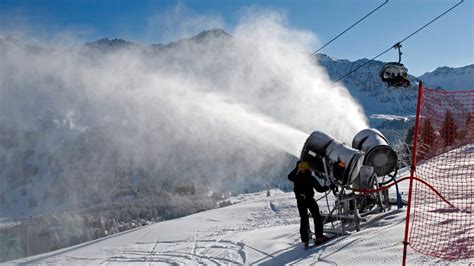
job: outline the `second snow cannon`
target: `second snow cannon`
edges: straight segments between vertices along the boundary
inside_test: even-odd
[[[388,141],[385,137],[381,132],[377,130],[372,128],[368,128],[363,130],[356,134],[353,140],[352,144],[352,148],[362,151],[365,153],[364,165],[373,167],[374,171],[377,176],[383,176],[388,174],[395,170],[397,166],[398,159],[397,154],[393,149],[388,143]]]
[[[350,186],[352,182],[359,174],[359,172],[364,160],[364,152],[352,148],[343,143],[340,142],[328,134],[319,131],[315,131],[307,139],[303,147],[300,159],[308,162],[313,171],[330,177],[331,181],[341,186]]]

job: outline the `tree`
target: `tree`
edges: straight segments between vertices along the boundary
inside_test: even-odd
[[[433,144],[435,140],[436,136],[435,131],[433,127],[430,119],[425,119],[422,124],[421,128],[420,129],[420,143],[423,144],[427,145],[431,147]]]
[[[414,130],[415,126],[414,125],[408,128],[405,140],[405,142],[407,145],[407,146],[411,148],[413,144],[414,138]]]
[[[465,122],[466,128],[466,138],[470,139],[474,138],[474,112],[471,112],[466,120],[466,124]]]
[[[452,145],[458,136],[458,128],[455,121],[453,113],[449,110],[448,110],[445,115],[443,123],[442,122],[441,137],[443,138],[445,147],[446,146],[448,146]]]
[[[415,126],[413,125],[407,129],[407,131],[406,136],[404,142],[402,139],[398,139],[392,146],[394,148],[398,155],[399,159],[399,163],[401,163],[402,167],[406,166],[411,164],[411,151],[413,146],[414,136],[414,130]]]
[[[429,151],[433,149],[432,147],[435,141],[436,135],[435,131],[429,118],[427,118],[422,121],[419,131],[418,137],[419,143],[417,149],[417,155],[418,159],[423,160],[421,159],[426,159],[425,156]]]

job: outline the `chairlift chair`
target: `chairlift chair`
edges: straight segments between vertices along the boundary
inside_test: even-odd
[[[407,87],[411,84],[408,78],[408,70],[403,64],[395,62],[389,62],[384,65],[380,73],[380,77],[383,82],[387,83],[388,86],[399,87]]]
[[[394,49],[398,49],[399,57],[399,62],[390,62],[385,64],[380,72],[380,77],[383,82],[387,83],[388,86],[397,87],[407,87],[411,84],[408,78],[408,69],[404,65],[400,63],[401,59],[402,52],[400,50],[402,44],[398,43],[393,46]]]

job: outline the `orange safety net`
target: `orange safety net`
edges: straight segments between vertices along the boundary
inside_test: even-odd
[[[445,91],[422,88],[418,130],[418,145],[416,149],[416,176],[428,183],[454,206],[449,205],[428,187],[420,182],[414,182],[412,197],[413,216],[410,227],[409,244],[414,250],[424,254],[444,259],[457,259],[474,258],[474,91]]]

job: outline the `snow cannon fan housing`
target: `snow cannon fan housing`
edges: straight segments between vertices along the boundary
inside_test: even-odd
[[[367,166],[372,166],[376,175],[379,176],[383,176],[388,174],[395,170],[397,165],[398,159],[396,152],[388,145],[388,141],[382,133],[375,129],[369,128],[370,129],[365,129],[356,134],[353,140],[352,144],[352,148],[365,152],[365,158],[363,164]]]
[[[345,186],[349,186],[355,178],[359,175],[359,171],[363,163],[364,157],[364,152],[352,148],[338,141],[331,136],[323,132],[315,131],[307,139],[303,147],[300,159],[308,162],[312,170],[320,174],[326,173],[325,167],[330,174],[331,172],[338,185]],[[325,160],[326,165],[323,164]]]

